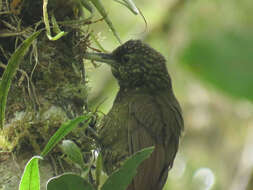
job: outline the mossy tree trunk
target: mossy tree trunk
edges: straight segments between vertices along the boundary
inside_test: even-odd
[[[5,117],[5,124],[0,137],[0,171],[0,189],[17,189],[26,161],[34,155],[39,153],[50,137],[64,121],[71,119],[87,111],[87,86],[85,78],[85,72],[82,55],[89,44],[88,34],[85,23],[77,22],[81,19],[85,20],[85,13],[78,3],[78,1],[66,0],[49,0],[47,8],[50,20],[53,14],[62,30],[68,33],[57,41],[50,41],[46,34],[46,30],[41,33],[23,59],[12,83],[8,96]],[[21,42],[37,30],[45,28],[43,20],[43,0],[0,0],[0,76],[1,78],[11,55]],[[45,180],[54,175],[59,171],[58,164],[49,162],[56,159],[51,159],[42,162],[41,168],[42,188],[45,184]]]

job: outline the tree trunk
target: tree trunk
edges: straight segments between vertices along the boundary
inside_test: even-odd
[[[26,161],[36,154],[39,154],[48,140],[64,121],[75,117],[84,113],[87,108],[87,89],[82,56],[89,42],[88,35],[82,22],[77,22],[78,19],[84,19],[85,17],[83,10],[77,3],[79,1],[65,0],[49,0],[47,10],[49,14],[49,20],[54,15],[60,27],[60,29],[69,33],[56,41],[50,41],[44,31],[40,35],[26,54],[22,61],[13,81],[8,96],[5,117],[5,124],[0,136],[0,173],[0,189],[17,189]],[[0,0],[0,78],[1,78],[10,57],[20,43],[37,30],[45,27],[43,20],[43,0]],[[50,162],[58,159],[52,158],[47,161],[42,161],[40,169],[41,171],[42,188],[45,188],[45,180],[59,172],[58,162],[54,163]],[[53,154],[59,154],[55,150]],[[71,137],[75,138],[74,132]]]

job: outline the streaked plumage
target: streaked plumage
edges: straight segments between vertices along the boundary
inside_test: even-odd
[[[113,75],[118,81],[120,89],[110,111],[103,120],[99,133],[102,153],[106,172],[110,174],[117,169],[126,158],[135,152],[150,146],[155,146],[155,149],[150,158],[143,162],[138,169],[137,175],[126,190],[161,190],[166,181],[169,169],[172,167],[178,148],[180,134],[183,129],[183,120],[180,106],[173,93],[172,89],[171,80],[166,68],[165,61],[162,55],[147,45],[138,40],[130,40],[118,48],[108,55],[103,54],[102,56],[105,61],[111,65]],[[109,59],[114,61],[108,61]]]

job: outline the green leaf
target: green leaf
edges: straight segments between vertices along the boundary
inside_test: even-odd
[[[87,9],[90,13],[91,15],[86,19],[89,20],[94,16],[94,11],[92,5],[89,1],[85,0],[81,0],[80,2],[83,7],[85,7],[85,9]]]
[[[140,13],[138,8],[136,6],[132,0],[123,0],[123,2],[119,0],[113,0],[123,5],[129,9],[130,11],[136,15],[138,15]]]
[[[99,153],[96,161],[96,172],[95,170],[96,176],[96,184],[98,188],[100,184],[100,183],[101,179],[100,181],[102,170],[103,166],[102,168],[103,163],[102,160],[102,155],[103,154]]]
[[[134,176],[136,175],[138,166],[142,163],[141,162],[148,158],[150,156],[154,149],[154,147],[147,147],[149,148],[145,148],[140,151],[135,153],[134,155],[127,159],[121,168],[113,173],[107,180],[102,187],[101,190],[125,190],[127,187],[131,182]]]
[[[80,149],[79,148],[73,141],[69,140],[63,140],[61,147],[63,151],[68,157],[71,161],[77,164],[82,168],[86,167],[85,166],[84,162],[83,161],[83,156]]]
[[[19,185],[19,190],[40,190],[40,180],[39,171],[38,160],[43,158],[39,156],[35,156],[30,159],[30,160],[27,164],[24,170],[23,177],[22,175],[21,181]]]
[[[252,33],[247,34],[239,33],[234,31],[223,31],[212,34],[200,34],[191,41],[189,43],[182,53],[180,62],[202,80],[211,84],[215,87],[235,97],[246,98],[253,101],[253,76],[252,78],[253,64],[252,62],[253,58],[253,37]]]
[[[19,66],[21,59],[24,57],[25,53],[28,49],[32,43],[37,37],[41,32],[41,30],[32,34],[32,35],[22,42],[22,43],[16,50],[12,55],[9,60],[6,68],[3,74],[2,79],[0,85],[0,128],[2,128],[4,124],[5,114],[5,112],[7,97],[11,84],[13,78]]]
[[[107,14],[103,5],[100,0],[90,0],[96,8],[98,11],[102,16],[105,20],[105,21],[112,31],[114,35],[121,45],[121,41],[120,38],[115,29],[112,23]]]
[[[94,189],[91,184],[81,177],[77,175],[73,174],[64,174],[50,179],[47,184],[47,190],[94,190]]]
[[[55,145],[60,141],[69,133],[76,127],[77,127],[80,122],[86,121],[91,118],[89,117],[92,115],[88,114],[87,115],[81,116],[67,122],[63,124],[62,125],[50,139],[49,141],[42,152],[41,155],[43,157],[50,152]]]
[[[93,164],[93,160],[90,160],[88,164],[87,163],[83,169],[82,167],[82,171],[81,176],[84,178],[86,178],[88,175],[90,171]]]

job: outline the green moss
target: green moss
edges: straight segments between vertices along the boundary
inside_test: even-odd
[[[45,144],[48,140],[59,127],[67,118],[64,112],[60,108],[54,107],[50,107],[52,108],[42,110],[38,113],[32,112],[16,112],[15,116],[10,123],[6,125],[4,129],[0,135],[0,147],[5,150],[14,151],[20,152],[30,150],[34,152],[39,153]]]

